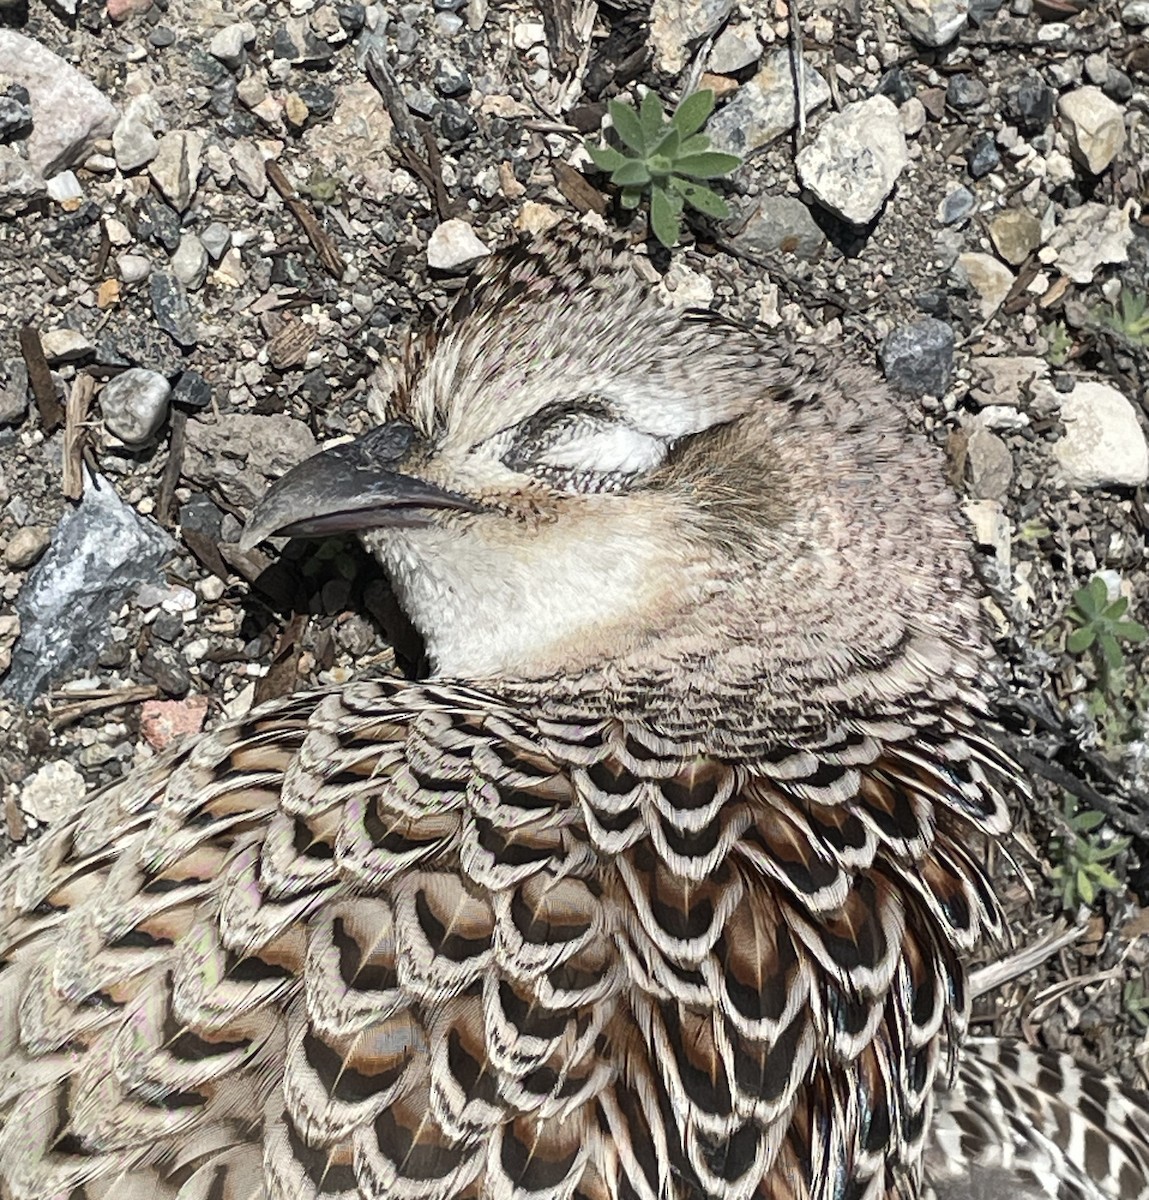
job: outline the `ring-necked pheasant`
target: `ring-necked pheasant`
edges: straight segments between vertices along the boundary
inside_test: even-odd
[[[828,352],[787,351],[708,313],[674,313],[654,303],[612,249],[558,234],[493,259],[440,326],[409,346],[385,426],[305,462],[272,488],[251,519],[248,536],[361,529],[426,643],[434,672],[424,683],[381,677],[279,701],[219,727],[99,795],[9,864],[0,887],[0,1195],[6,1200],[353,1200],[569,1200],[844,1200],[917,1196],[935,1089],[966,1024],[964,952],[1001,922],[975,846],[1008,826],[1000,789],[1012,766],[983,733],[986,650],[963,531],[934,453],[906,431],[875,377]],[[992,1112],[975,1094],[1005,1078],[986,1057],[965,1068],[934,1143],[940,1187],[949,1152],[994,1163]]]

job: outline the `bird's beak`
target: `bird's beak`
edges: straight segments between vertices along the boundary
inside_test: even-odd
[[[405,422],[394,420],[352,441],[324,450],[291,469],[268,489],[250,514],[239,544],[246,551],[268,536],[316,536],[381,527],[410,526],[426,523],[428,509],[449,509],[468,512],[480,512],[482,507],[469,499],[394,469],[417,446],[419,434]]]

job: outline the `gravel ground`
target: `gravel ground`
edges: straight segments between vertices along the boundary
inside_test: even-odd
[[[289,545],[278,559],[234,546],[242,518],[267,481],[322,442],[370,424],[372,388],[407,325],[445,307],[477,257],[507,238],[572,218],[629,235],[668,303],[707,305],[795,338],[831,343],[883,366],[915,421],[945,450],[971,519],[1002,663],[1002,718],[1035,781],[1036,799],[1018,807],[1019,835],[997,870],[1021,946],[1060,924],[1085,926],[1077,942],[980,1002],[980,1021],[1101,1060],[1136,1081],[1149,1064],[1149,803],[1149,692],[1146,645],[1123,641],[1121,670],[1066,647],[1073,595],[1097,574],[1149,622],[1148,475],[1149,290],[1149,7],[1147,0],[917,0],[814,4],[804,0],[604,0],[386,2],[225,0],[0,0],[0,676],[0,839],[17,844],[178,734],[297,687],[342,680],[364,665],[417,669],[419,652],[374,565],[349,541]],[[628,213],[581,147],[615,97],[632,103],[650,88],[670,107],[700,82],[720,95],[709,129],[714,143],[746,157],[721,190],[731,217],[692,220],[674,251],[649,243],[643,210]],[[1056,876],[1099,855],[1112,875],[1093,897]],[[806,119],[796,123],[793,60],[800,47]],[[1067,813],[1103,812],[1098,827],[1069,831]]]

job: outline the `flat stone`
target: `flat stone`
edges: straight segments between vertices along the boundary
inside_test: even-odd
[[[853,225],[866,225],[878,214],[908,162],[905,138],[898,121],[897,107],[887,97],[878,95],[850,105],[826,119],[812,144],[799,151],[796,162],[800,180],[826,208]]]
[[[1013,477],[1013,458],[1007,446],[1000,437],[978,424],[968,436],[966,450],[966,464],[969,495],[976,499],[1005,500]]]
[[[760,201],[742,230],[732,241],[741,248],[755,254],[786,253],[807,260],[817,254],[827,241],[825,235],[812,216],[808,207],[796,198],[784,196],[765,196]]]
[[[1049,364],[1045,359],[1035,356],[989,356],[972,359],[971,366],[974,384],[969,397],[980,406],[1019,406],[1028,399],[1033,384],[1047,381],[1049,377]]]
[[[186,210],[195,192],[202,163],[203,138],[198,134],[185,130],[175,130],[165,135],[160,141],[156,155],[149,165],[149,173],[166,199],[176,211],[181,213]]]
[[[957,272],[977,296],[979,311],[983,319],[989,319],[1003,303],[1015,281],[1015,276],[1002,262],[992,255],[979,252],[968,252],[959,255],[956,261]]]
[[[887,380],[894,386],[915,395],[944,395],[953,373],[954,333],[949,323],[933,318],[924,318],[893,330],[885,339],[879,352]]]
[[[259,415],[229,412],[210,422],[197,419],[188,420],[184,477],[206,488],[216,488],[230,504],[242,510],[250,509],[264,492],[270,482],[316,451],[315,439],[307,425],[284,414]]]
[[[63,821],[78,811],[88,791],[87,783],[78,769],[68,760],[57,760],[43,764],[23,781],[17,803],[22,812],[41,824],[52,825]]]
[[[334,110],[328,120],[307,130],[303,139],[314,162],[335,178],[354,176],[362,181],[360,186],[363,196],[381,202],[390,202],[395,196],[393,161],[382,148],[392,145],[392,119],[378,92],[370,83],[363,81],[341,85],[337,90]]]
[[[151,442],[167,418],[171,388],[166,378],[157,372],[142,368],[131,368],[109,380],[99,395],[100,408],[108,431],[130,447],[141,447]]]
[[[99,477],[88,485],[79,507],[66,513],[57,526],[50,551],[33,567],[15,603],[23,632],[13,651],[11,670],[0,686],[0,692],[25,705],[49,683],[95,661],[110,632],[112,615],[141,582],[161,582],[160,567],[176,550],[173,540],[158,526],[121,501],[108,480]]]
[[[936,48],[944,46],[951,42],[965,26],[969,15],[969,0],[895,0],[895,8],[906,31],[917,41],[923,45]]]
[[[260,199],[267,193],[268,183],[265,161],[261,152],[252,142],[240,141],[231,149],[231,156],[238,180],[253,198]]]
[[[246,56],[245,46],[255,41],[256,31],[253,23],[244,21],[232,24],[217,31],[211,38],[208,49],[211,55],[231,70],[235,70],[242,66]]]
[[[15,570],[24,570],[32,566],[42,555],[51,542],[51,532],[47,527],[31,525],[19,528],[12,535],[5,550],[4,559],[7,566]]]
[[[209,702],[207,696],[189,696],[181,700],[153,700],[143,703],[140,712],[140,733],[155,750],[162,750],[178,739],[196,734],[202,730],[208,712]]]
[[[770,143],[793,128],[797,120],[797,105],[790,54],[786,49],[769,54],[754,77],[740,88],[730,101],[709,120],[706,131],[715,150],[744,156]],[[830,99],[830,91],[822,77],[803,60],[802,65],[805,87],[806,113],[811,113]]]
[[[686,64],[690,47],[716,31],[726,22],[735,6],[735,0],[653,0],[650,9],[650,41],[653,47],[658,68],[669,75],[677,75]]]
[[[1049,247],[1055,254],[1054,260],[1061,271],[1077,284],[1089,284],[1099,267],[1106,264],[1122,264],[1128,260],[1128,248],[1133,236],[1128,209],[1111,208],[1097,202],[1088,202],[1069,211],[1049,239]]]
[[[710,52],[707,62],[708,69],[719,74],[732,74],[741,71],[755,63],[761,57],[762,47],[751,26],[736,27],[727,27],[717,38]]]
[[[1024,209],[1011,209],[998,215],[990,222],[989,231],[992,242],[999,255],[1010,265],[1019,266],[1040,246],[1042,237],[1042,225],[1039,219]]]
[[[430,236],[427,249],[427,264],[433,269],[449,271],[459,269],[491,253],[488,247],[478,238],[470,224],[460,218],[452,218],[438,225]]]
[[[1064,122],[1064,128],[1074,158],[1095,175],[1102,173],[1113,161],[1125,144],[1126,135],[1123,110],[1097,87],[1086,86],[1063,95],[1057,105]]]
[[[42,332],[40,338],[45,357],[51,365],[76,361],[90,355],[94,348],[92,343],[81,331],[65,328],[58,328]]]
[[[182,347],[189,348],[197,343],[196,323],[190,307],[184,286],[172,273],[156,271],[151,273],[149,281],[151,302],[156,324]]]
[[[200,233],[200,240],[213,262],[217,262],[227,250],[231,243],[231,232],[226,226],[219,222],[212,222]]]
[[[38,42],[9,29],[0,28],[0,61],[6,78],[27,90],[34,128],[24,142],[29,168],[36,175],[45,180],[82,159],[94,141],[111,133],[117,118],[117,110],[103,94],[70,64]]]
[[[969,218],[976,208],[976,197],[972,191],[963,185],[957,185],[946,196],[939,205],[938,212],[938,219],[944,225],[948,226],[957,224]]]
[[[1061,398],[1061,415],[1067,432],[1055,445],[1053,451],[1069,486],[1084,488],[1112,486],[1139,487],[1149,481],[1149,449],[1133,404],[1123,394],[1107,384],[1096,382],[1078,382],[1072,391]]]
[[[28,378],[26,366],[21,358],[10,358],[0,366],[0,426],[17,424],[25,418],[28,406]]]

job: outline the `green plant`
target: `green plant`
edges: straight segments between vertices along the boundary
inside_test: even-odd
[[[657,240],[670,249],[679,241],[684,204],[710,217],[723,218],[729,214],[725,200],[698,180],[715,179],[729,174],[741,164],[739,156],[711,150],[709,138],[701,131],[714,107],[714,92],[703,89],[683,98],[668,122],[658,97],[652,90],[644,94],[639,111],[617,100],[607,105],[621,147],[585,141],[586,150],[597,167],[610,175],[611,182],[622,188],[620,202],[625,209],[635,209],[648,189],[650,194],[650,226]]]
[[[1144,980],[1140,978],[1128,981],[1124,984],[1122,996],[1124,1009],[1131,1018],[1144,1029],[1149,1029],[1149,998],[1147,994]]]
[[[1105,819],[1103,814],[1087,809],[1076,811],[1072,800],[1067,797],[1063,815],[1067,831],[1053,840],[1050,851],[1060,860],[1052,867],[1051,876],[1059,886],[1062,907],[1071,913],[1081,904],[1092,907],[1099,892],[1120,890],[1122,884],[1106,865],[1129,846],[1130,838],[1118,837],[1103,843],[1094,836]]]
[[[1047,345],[1045,356],[1050,365],[1056,367],[1063,366],[1068,360],[1073,344],[1064,321],[1056,320],[1041,327],[1041,334]]]
[[[1120,298],[1120,308],[1115,304],[1110,304],[1108,312],[1094,310],[1094,314],[1099,323],[1114,331],[1130,342],[1143,346],[1149,346],[1149,295],[1132,292],[1123,292]]]
[[[1073,594],[1068,615],[1072,627],[1066,639],[1066,647],[1071,653],[1080,656],[1090,651],[1102,689],[1111,695],[1118,695],[1122,689],[1125,660],[1121,642],[1140,643],[1149,638],[1149,630],[1127,617],[1128,599],[1122,596],[1110,602],[1105,580],[1098,574]]]

